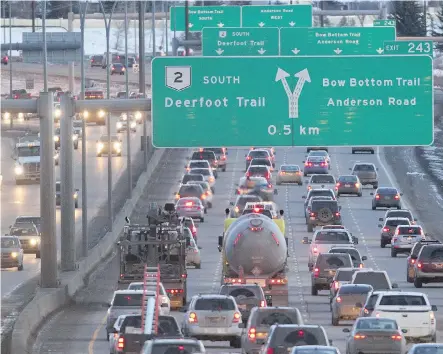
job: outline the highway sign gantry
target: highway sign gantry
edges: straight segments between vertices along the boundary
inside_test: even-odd
[[[374,27],[378,27],[383,26],[381,27],[390,26],[396,26],[396,20],[388,19],[380,19],[378,20],[374,20],[373,25]]]
[[[251,6],[242,6],[242,10],[241,14],[242,18],[242,26],[245,27],[312,27],[312,5],[299,5],[257,6],[253,5]]]
[[[314,55],[373,55],[382,54],[384,41],[396,39],[396,32],[395,27],[336,27],[332,28],[280,28],[280,55],[285,56],[295,55],[299,56]]]
[[[279,55],[279,28],[207,28],[202,29],[202,50],[203,56],[275,56]]]
[[[433,41],[426,41],[415,40],[411,41],[384,41],[384,54],[389,55],[421,55],[425,54],[428,55],[433,56]]]
[[[205,27],[216,27],[220,28],[225,27],[241,27],[241,6],[190,6],[188,10],[189,16],[189,31],[194,32],[199,32]],[[185,6],[175,6],[170,8],[170,16],[171,30],[181,31],[185,31]]]
[[[322,57],[163,57],[155,58],[152,63],[152,125],[154,146],[161,148],[184,148],[204,146],[381,146],[428,145],[433,142],[433,88],[432,59],[428,56],[398,56],[376,55],[372,56]]]

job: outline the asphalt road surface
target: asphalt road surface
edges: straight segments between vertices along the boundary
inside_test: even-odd
[[[34,353],[72,354],[77,353],[102,354],[109,353],[104,327],[107,308],[105,303],[111,300],[118,276],[118,262],[114,256],[97,271],[89,286],[78,294],[73,305],[54,316],[41,330],[34,347]],[[289,281],[290,305],[300,309],[307,323],[323,325],[334,345],[344,352],[344,335],[341,329],[352,324],[345,322],[337,327],[331,326],[331,316],[329,308],[328,292],[320,292],[318,296],[310,296],[311,277],[307,265],[309,246],[301,243],[302,237],[313,235],[307,232],[303,214],[303,201],[302,196],[306,194],[306,186],[279,186],[275,200],[279,207],[285,211],[286,229],[290,240]],[[247,149],[229,149],[228,166],[226,173],[220,172],[215,188],[214,208],[209,211],[204,223],[200,224],[198,228],[199,243],[202,247],[202,270],[190,269],[188,275],[188,295],[216,292],[219,286],[221,267],[220,255],[217,249],[217,237],[223,231],[224,210],[230,201],[235,199],[233,186],[244,173],[244,156]],[[359,237],[358,250],[369,258],[364,266],[387,271],[392,281],[397,283],[403,291],[416,291],[412,284],[406,282],[406,257],[402,255],[391,259],[389,249],[380,249],[379,238],[378,218],[384,216],[385,210],[371,211],[371,189],[364,189],[363,197],[341,197],[340,202],[344,223],[354,235]],[[161,204],[172,199],[184,167],[185,157],[190,154],[179,150],[174,150],[165,157],[165,164],[156,172],[156,176],[145,190],[142,200],[132,218],[132,222],[141,222],[144,218],[146,207],[150,201],[157,201]],[[332,148],[330,152],[332,160],[332,174],[347,174],[355,161],[374,162],[379,168],[380,186],[388,186],[397,184],[382,155],[352,155],[349,148]],[[276,162],[278,166],[283,163],[295,163],[301,165],[305,157],[304,148],[277,148]],[[443,308],[442,284],[424,286],[420,291],[428,294],[431,303]],[[204,342],[209,353],[240,353],[239,349],[228,348],[228,342]],[[439,341],[443,340],[443,314],[440,310],[436,314]],[[407,200],[408,196],[406,190],[402,206],[414,210]],[[177,311],[174,315],[181,319],[183,315]],[[430,220],[438,224],[441,220]]]

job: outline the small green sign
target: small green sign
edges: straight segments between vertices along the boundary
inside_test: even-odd
[[[242,6],[242,26],[245,27],[312,27],[312,5],[271,5],[267,6]]]
[[[189,6],[188,11],[189,16],[188,21],[189,31],[194,32],[199,32],[205,27],[241,27],[241,6]],[[170,8],[170,16],[171,30],[181,31],[185,31],[185,7],[181,6],[176,6]]]
[[[425,54],[428,55],[433,56],[433,41],[384,41],[384,54],[391,55],[421,55]]]
[[[202,50],[203,56],[275,56],[279,55],[279,28],[204,28],[202,32]]]
[[[338,28],[280,28],[280,55],[285,56],[296,55],[300,56],[313,55],[374,55],[383,53],[383,44],[385,40],[396,40],[396,33],[394,27],[342,27]]]
[[[378,27],[383,26],[396,26],[396,21],[391,19],[382,19],[380,20],[374,20],[373,25],[373,26]]]
[[[321,57],[158,57],[152,61],[152,125],[154,146],[161,148],[184,148],[206,146],[380,146],[429,145],[433,140],[433,88],[432,59],[428,56],[374,56]]]

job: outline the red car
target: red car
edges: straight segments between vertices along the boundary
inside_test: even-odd
[[[1,62],[2,64],[7,65],[9,61],[9,57],[7,55],[3,55],[5,56],[2,56]]]

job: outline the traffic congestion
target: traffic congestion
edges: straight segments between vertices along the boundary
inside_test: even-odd
[[[147,229],[154,219],[165,223],[162,232],[174,230],[175,243],[183,236],[185,268],[179,268],[185,277],[176,283],[162,273],[164,262],[160,260],[159,267],[147,271],[125,263],[126,271],[115,275],[113,285],[109,287],[109,311],[88,311],[75,320],[88,323],[105,315],[105,323],[94,328],[95,337],[87,330],[94,353],[155,353],[159,352],[264,353],[440,353],[443,344],[438,344],[442,329],[439,309],[442,305],[440,268],[443,246],[416,218],[406,196],[395,188],[396,183],[382,156],[374,149],[375,154],[353,155],[350,148],[331,148],[326,151],[286,148],[255,147],[250,149],[200,148],[190,152],[183,160],[176,161],[165,181],[170,192],[153,200],[145,225],[128,223],[127,227],[136,233]],[[324,173],[305,173],[311,155],[323,155]],[[42,333],[41,342],[49,341],[43,348],[48,349],[56,338],[48,338]],[[87,344],[78,339],[75,346],[77,351]],[[180,264],[180,257],[175,260],[169,259],[167,265]],[[52,331],[63,324],[56,322],[47,329]],[[148,298],[154,298],[150,317]],[[374,200],[383,204],[373,209]],[[85,336],[85,331],[72,336]],[[130,239],[122,236],[122,244]]]

